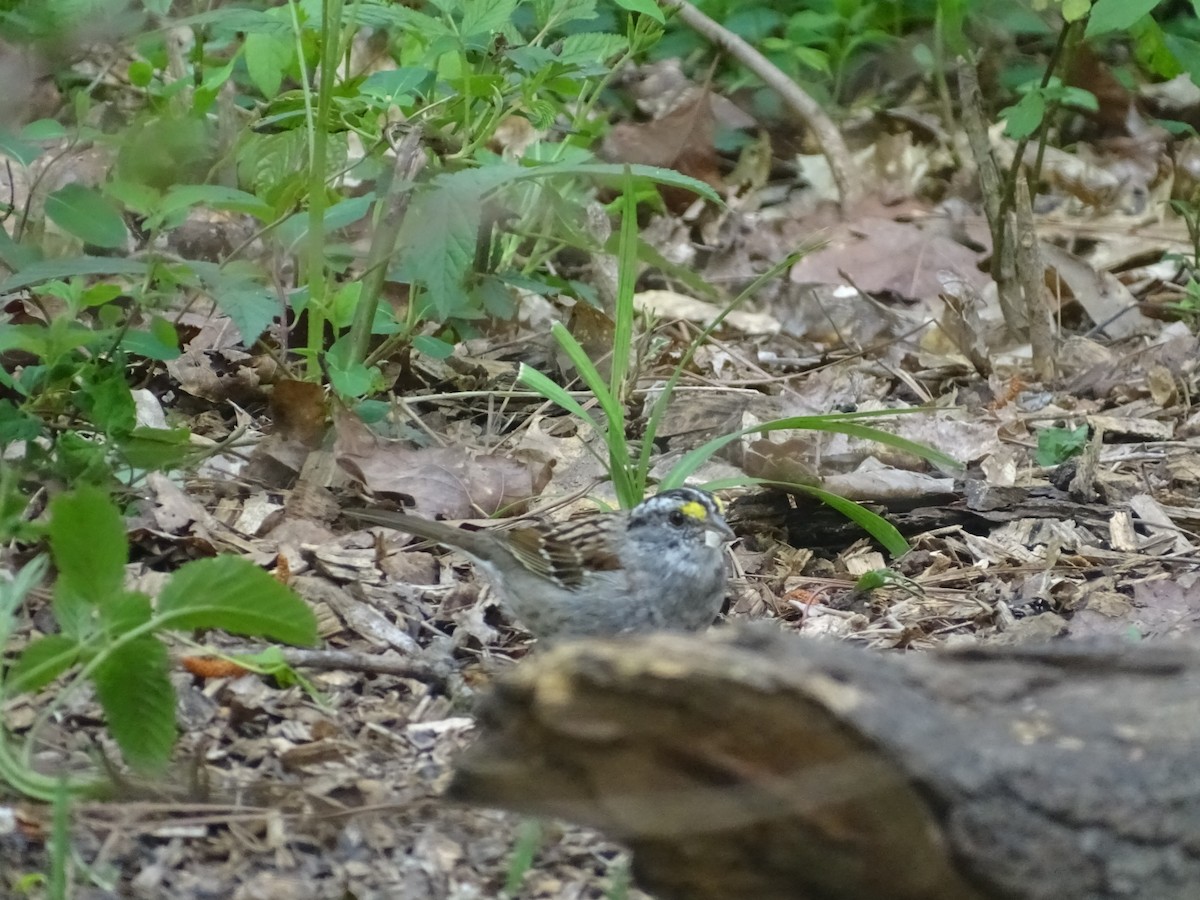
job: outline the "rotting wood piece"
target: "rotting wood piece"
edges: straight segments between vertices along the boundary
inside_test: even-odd
[[[626,842],[633,851],[635,879],[662,900],[980,898],[1165,900],[1200,897],[1200,652],[1174,644],[1092,648],[1066,644],[894,656],[768,631],[728,631],[707,637],[664,635],[560,645],[520,665],[497,685],[480,710],[481,739],[461,760],[449,794],[455,799],[591,824]]]

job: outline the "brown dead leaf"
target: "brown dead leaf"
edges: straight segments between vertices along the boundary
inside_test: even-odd
[[[600,156],[612,162],[638,164],[669,168],[704,182],[720,192],[724,187],[714,142],[715,120],[709,92],[698,92],[694,99],[676,108],[662,118],[647,123],[622,123],[614,126],[602,144]],[[676,188],[662,187],[662,193],[667,206],[675,212],[682,212],[695,198],[691,192]]]
[[[337,464],[376,497],[404,499],[414,513],[430,518],[469,518],[501,512],[521,512],[529,500],[539,494],[549,482],[553,461],[470,452],[458,447],[415,447],[404,441],[387,441],[339,427],[338,438],[333,451]]]

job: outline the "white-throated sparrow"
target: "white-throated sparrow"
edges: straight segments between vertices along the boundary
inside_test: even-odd
[[[468,530],[402,513],[376,509],[347,509],[349,517],[385,526],[461,550],[486,572],[506,606],[525,628],[538,637],[595,636],[658,630],[697,630],[710,625],[722,606],[727,580],[723,546],[734,537],[716,497],[702,490],[687,487],[660,492],[628,511],[586,514],[561,523],[538,522],[504,530]]]

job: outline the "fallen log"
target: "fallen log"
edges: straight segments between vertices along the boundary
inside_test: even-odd
[[[663,900],[884,900],[1139,899],[1200,898],[1200,653],[1179,643],[1101,648],[1062,644],[895,655],[762,630],[729,631],[706,637],[666,635],[560,645],[523,663],[499,682],[480,709],[481,738],[458,764],[450,798],[593,825],[630,846],[636,882]]]

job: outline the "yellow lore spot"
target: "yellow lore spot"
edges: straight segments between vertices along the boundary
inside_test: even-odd
[[[706,520],[707,516],[707,508],[702,504],[696,501],[690,501],[681,505],[681,511],[688,516],[702,522]]]

